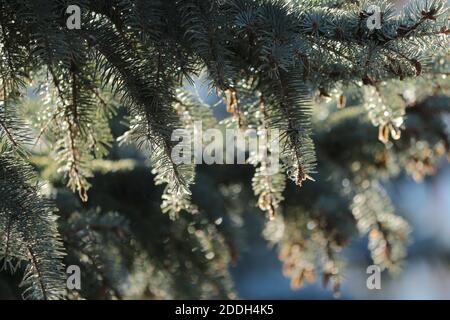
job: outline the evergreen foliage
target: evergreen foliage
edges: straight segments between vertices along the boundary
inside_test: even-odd
[[[0,255],[2,270],[23,270],[24,299],[152,297],[156,298],[236,298],[227,266],[238,258],[239,216],[254,203],[269,216],[264,235],[279,248],[285,274],[292,278],[293,288],[316,279],[318,274],[338,292],[345,264],[338,253],[358,231],[367,235],[374,263],[396,272],[406,254],[410,227],[404,218],[398,217],[382,183],[405,170],[418,181],[435,172],[442,158],[450,156],[450,137],[442,115],[450,113],[448,41],[448,9],[445,0],[411,0],[399,13],[389,1],[315,0],[77,0],[0,0]],[[274,175],[267,175],[268,158],[252,154],[249,162],[255,169],[237,167],[229,171],[215,166],[208,168],[176,163],[171,156],[176,143],[171,137],[175,129],[184,128],[192,131],[196,120],[204,120],[204,127],[279,129],[282,166]],[[219,124],[201,98],[184,88],[204,73],[210,90],[222,97],[231,117]],[[63,264],[83,264],[83,290],[77,293],[67,292]],[[75,2],[81,9],[81,30],[66,27],[67,7]],[[381,8],[381,29],[367,28],[372,15],[371,4]],[[161,209],[150,195],[153,191],[162,193]],[[152,167],[156,189],[148,181],[151,177],[147,165]],[[78,194],[79,200],[66,191],[66,187]],[[268,154],[274,152],[266,140]]]

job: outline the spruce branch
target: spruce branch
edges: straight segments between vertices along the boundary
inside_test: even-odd
[[[252,185],[255,195],[258,196],[258,205],[261,210],[267,212],[270,220],[274,219],[280,205],[284,199],[283,195],[282,195],[285,188],[285,176],[280,170],[277,172],[270,172],[269,167],[274,164],[270,162],[270,157],[276,156],[271,148],[271,137],[265,136],[260,136],[258,151],[248,162],[257,167],[252,181]],[[270,129],[267,120],[267,111],[265,105],[264,100],[260,97],[259,108],[257,112],[257,117],[259,121],[258,131],[268,135]]]
[[[308,179],[313,180],[312,175],[314,172],[315,162],[314,147],[310,136],[311,132],[310,119],[310,110],[308,104],[308,94],[305,88],[300,74],[281,72],[276,80],[268,80],[267,84],[263,87],[262,92],[274,92],[272,96],[267,96],[263,93],[264,100],[267,101],[268,109],[268,118],[269,126],[280,130],[280,137],[282,145],[282,150],[281,155],[289,176],[296,184],[300,186]]]
[[[40,152],[48,153],[68,179],[69,185],[85,201],[97,159],[106,156],[113,143],[110,126],[112,102],[106,97],[110,93],[119,98],[128,111],[130,130],[121,138],[131,140],[145,153],[153,166],[156,184],[165,185],[161,208],[172,218],[179,217],[177,223],[165,225],[167,218],[163,216],[150,220],[165,228],[149,240],[148,228],[133,249],[142,252],[133,267],[147,277],[163,274],[167,296],[234,297],[227,269],[229,259],[222,233],[205,210],[191,202],[191,190],[196,172],[194,166],[176,163],[171,157],[177,141],[172,141],[172,133],[179,128],[191,130],[196,120],[208,118],[208,128],[217,124],[203,102],[178,90],[201,72],[205,74],[211,89],[225,95],[226,107],[241,128],[278,129],[281,133],[283,167],[274,175],[268,175],[269,159],[257,155],[249,161],[257,168],[251,184],[260,208],[273,219],[267,224],[282,231],[269,235],[280,248],[280,256],[294,287],[300,287],[304,280],[313,281],[321,270],[325,284],[330,280],[337,291],[341,282],[342,266],[338,253],[349,238],[354,221],[348,208],[352,208],[362,233],[368,234],[374,260],[385,267],[395,269],[404,256],[409,228],[406,222],[395,214],[381,183],[405,170],[418,181],[437,171],[439,160],[449,154],[450,141],[441,115],[448,112],[448,71],[440,60],[448,61],[448,9],[444,0],[414,0],[398,13],[388,1],[318,0],[186,0],[172,1],[148,0],[80,1],[82,30],[69,30],[66,25],[66,0],[0,0],[0,228],[2,267],[15,271],[20,260],[27,263],[24,279],[25,298],[58,298],[64,295],[61,255],[62,249],[51,204],[41,195],[26,154],[29,130],[21,118],[32,88],[38,95],[32,121],[39,126]],[[126,297],[116,283],[124,278],[114,268],[127,263],[120,259],[109,268],[108,254],[116,256],[124,244],[108,243],[108,253],[98,250],[111,230],[93,217],[102,217],[100,212],[83,212],[73,216],[65,230],[72,259],[87,255],[86,267],[107,297]],[[373,3],[381,9],[381,29],[368,28]],[[298,203],[299,195],[286,184],[283,170],[302,188],[300,192],[310,203]],[[70,236],[73,225],[86,220],[72,242]],[[222,191],[236,207],[236,191]],[[187,274],[204,276],[194,281],[179,279]],[[162,262],[154,253],[162,251],[168,259]],[[212,211],[225,212],[229,207],[218,205]],[[316,183],[303,183],[313,175],[318,178]],[[180,216],[181,210],[202,214]],[[115,194],[111,202],[116,204],[123,194]],[[330,182],[345,188],[335,191]],[[126,212],[132,217],[138,209],[134,208]],[[158,282],[152,278],[140,287]],[[316,171],[316,154],[321,163]],[[270,144],[265,140],[263,148],[270,149]],[[143,218],[138,223],[149,227]],[[234,175],[243,178],[237,168]]]
[[[187,166],[176,165],[171,156],[174,144],[171,140],[171,132],[178,127],[179,120],[171,106],[175,101],[173,84],[169,77],[170,67],[168,62],[163,59],[162,49],[155,50],[151,53],[154,58],[149,64],[139,59],[141,53],[133,51],[125,39],[118,41],[121,36],[106,25],[94,25],[89,31],[90,36],[83,34],[90,42],[94,41],[93,45],[101,54],[98,63],[106,67],[109,73],[103,75],[103,83],[109,83],[110,77],[114,77],[112,84],[116,91],[122,93],[122,100],[128,108],[133,119],[133,125],[131,131],[126,135],[142,146],[146,145],[151,154],[151,162],[156,174],[155,181],[159,184],[164,183],[168,185],[166,191],[176,197],[190,194],[189,187],[193,177],[192,169]],[[134,64],[128,62],[134,59]]]
[[[56,221],[52,204],[38,193],[38,188],[31,184],[34,177],[32,170],[29,166],[9,152],[3,152],[0,156],[0,235],[3,244],[0,249],[0,256],[4,262],[4,266],[12,266],[11,259],[28,262],[22,282],[24,288],[23,297],[27,299],[59,299],[65,294],[65,276],[63,271],[62,258],[64,251],[57,228]]]

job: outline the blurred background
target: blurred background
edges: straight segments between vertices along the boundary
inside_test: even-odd
[[[342,299],[450,299],[450,167],[444,163],[438,174],[419,184],[408,177],[400,177],[389,185],[390,195],[397,208],[397,213],[405,217],[413,227],[413,231],[404,268],[398,275],[393,276],[388,273],[382,273],[382,290],[368,290],[366,284],[367,278],[366,269],[371,264],[366,238],[355,239],[343,253],[347,260],[347,265],[342,286]],[[238,263],[232,270],[239,296],[246,299],[334,299],[333,293],[323,289],[320,284],[309,284],[299,290],[292,290],[289,279],[284,278],[280,270],[282,266],[278,259],[277,249],[270,249],[261,235],[263,223],[253,214],[248,214],[244,216],[247,221],[246,236],[250,250],[243,253]]]
[[[382,272],[382,290],[369,290],[366,283],[368,276],[366,270],[372,263],[366,237],[356,237],[342,253],[346,260],[340,298],[345,299],[450,299],[450,167],[444,159],[435,175],[418,182],[405,173],[393,180],[388,182],[385,186],[398,214],[406,219],[412,227],[407,257],[402,271],[397,274]],[[245,299],[335,299],[336,297],[331,290],[324,289],[319,280],[314,284],[306,284],[299,290],[292,289],[290,280],[282,275],[282,264],[278,258],[279,253],[277,248],[271,247],[263,237],[265,218],[257,212],[243,212],[243,236],[246,250],[243,251],[237,263],[231,270],[238,296]],[[227,116],[224,107],[220,107],[220,102],[214,95],[210,96],[200,80],[197,87],[189,88],[203,97],[208,104],[215,106],[215,116],[221,120]],[[450,120],[447,116],[447,127],[450,128]],[[399,5],[405,1],[397,1]]]
[[[354,240],[344,253],[348,263],[342,286],[342,299],[450,299],[450,166],[445,161],[435,176],[429,177],[420,184],[404,174],[388,184],[387,189],[399,215],[405,217],[412,227],[411,243],[408,249],[408,256],[402,272],[393,276],[387,273],[382,274],[382,290],[368,290],[366,284],[367,278],[366,269],[370,264],[370,258],[367,248],[367,240],[362,238]],[[259,225],[247,234],[253,250],[245,253],[236,268],[231,269],[233,276],[236,280],[237,289],[241,297],[251,299],[331,299],[335,298],[331,292],[324,291],[320,284],[308,285],[297,291],[293,291],[290,286],[290,281],[282,276],[280,272],[281,265],[277,258],[278,254],[275,249],[269,250],[261,235],[261,226],[251,214],[246,217],[252,222],[247,225]],[[391,2],[399,9],[409,1],[406,0],[392,0]]]

